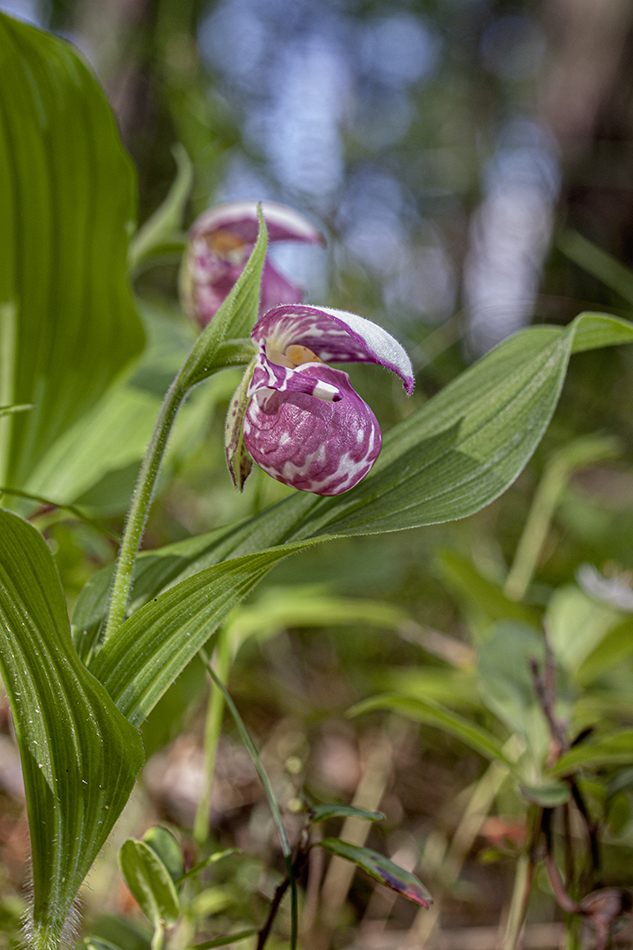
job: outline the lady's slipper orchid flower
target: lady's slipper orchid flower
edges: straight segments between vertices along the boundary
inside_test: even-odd
[[[194,224],[190,232],[188,250],[183,269],[182,292],[185,307],[190,316],[203,328],[209,323],[239,277],[257,239],[258,231],[257,202],[243,201],[218,206],[202,214]],[[262,202],[262,211],[267,225],[269,242],[286,241],[298,241],[310,243],[323,243],[322,236],[309,222],[294,210],[279,204]],[[304,292],[280,273],[266,257],[263,270],[261,286],[260,314],[278,304],[303,302]]]
[[[226,444],[229,467],[236,486],[241,488],[251,466],[251,458],[272,477],[292,487],[322,495],[337,495],[353,487],[369,472],[381,449],[380,427],[372,411],[351,386],[348,374],[325,363],[362,362],[379,364],[400,375],[408,395],[413,391],[414,382],[411,361],[402,346],[381,327],[357,315],[339,310],[302,305],[285,305],[271,309],[258,320],[251,335],[259,351],[232,401],[227,422]]]

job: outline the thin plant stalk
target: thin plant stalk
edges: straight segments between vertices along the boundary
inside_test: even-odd
[[[549,462],[537,489],[515,553],[515,557],[504,586],[506,596],[516,601],[523,600],[534,575],[545,544],[553,516],[565,489],[574,471],[619,455],[619,447],[616,441],[610,437],[596,435],[577,439],[555,454]]]
[[[159,473],[171,430],[180,408],[188,391],[179,374],[172,384],[165,397],[155,424],[150,441],[141,465],[121,544],[111,592],[105,638],[117,631],[124,621],[133,578],[135,563],[147,520]]]
[[[200,649],[199,654],[212,680],[222,694],[225,702],[231,713],[242,738],[249,752],[265,791],[279,837],[285,862],[291,890],[291,950],[296,950],[298,929],[298,906],[296,880],[293,868],[291,848],[278,804],[275,798],[271,785],[256,748],[234,703],[224,684],[218,676],[204,651]]]
[[[207,840],[209,832],[211,795],[219,740],[225,703],[222,691],[211,687],[205,725],[204,746],[204,784],[195,815],[193,835],[198,846],[202,847]],[[228,678],[231,665],[232,651],[225,627],[220,633],[212,662],[221,681],[225,682]]]
[[[534,866],[529,856],[521,855],[516,864],[513,889],[503,944],[503,950],[517,950],[525,921],[528,901],[534,877]]]

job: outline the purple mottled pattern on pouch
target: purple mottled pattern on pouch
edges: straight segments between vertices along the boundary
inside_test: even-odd
[[[304,393],[263,389],[255,393],[250,402],[244,422],[244,441],[255,462],[272,477],[292,487],[322,495],[337,495],[352,488],[369,472],[381,449],[381,435],[378,423],[371,409],[352,388],[347,374],[320,363],[310,363],[302,366],[301,376],[311,377],[337,389],[342,398],[332,403]]]

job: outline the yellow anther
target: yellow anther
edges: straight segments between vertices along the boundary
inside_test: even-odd
[[[285,355],[290,362],[292,366],[298,366],[306,363],[315,362],[319,363],[324,362],[315,353],[305,346],[296,344],[286,346]]]
[[[228,230],[220,230],[205,236],[205,240],[212,251],[222,257],[229,257],[237,251],[241,251],[249,246],[248,242],[238,235]]]

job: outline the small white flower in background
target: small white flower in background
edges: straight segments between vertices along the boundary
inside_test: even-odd
[[[605,576],[593,565],[586,563],[579,566],[576,572],[576,580],[583,591],[589,595],[610,605],[624,612],[633,613],[633,590],[631,586],[632,576],[623,573],[616,576]]]

